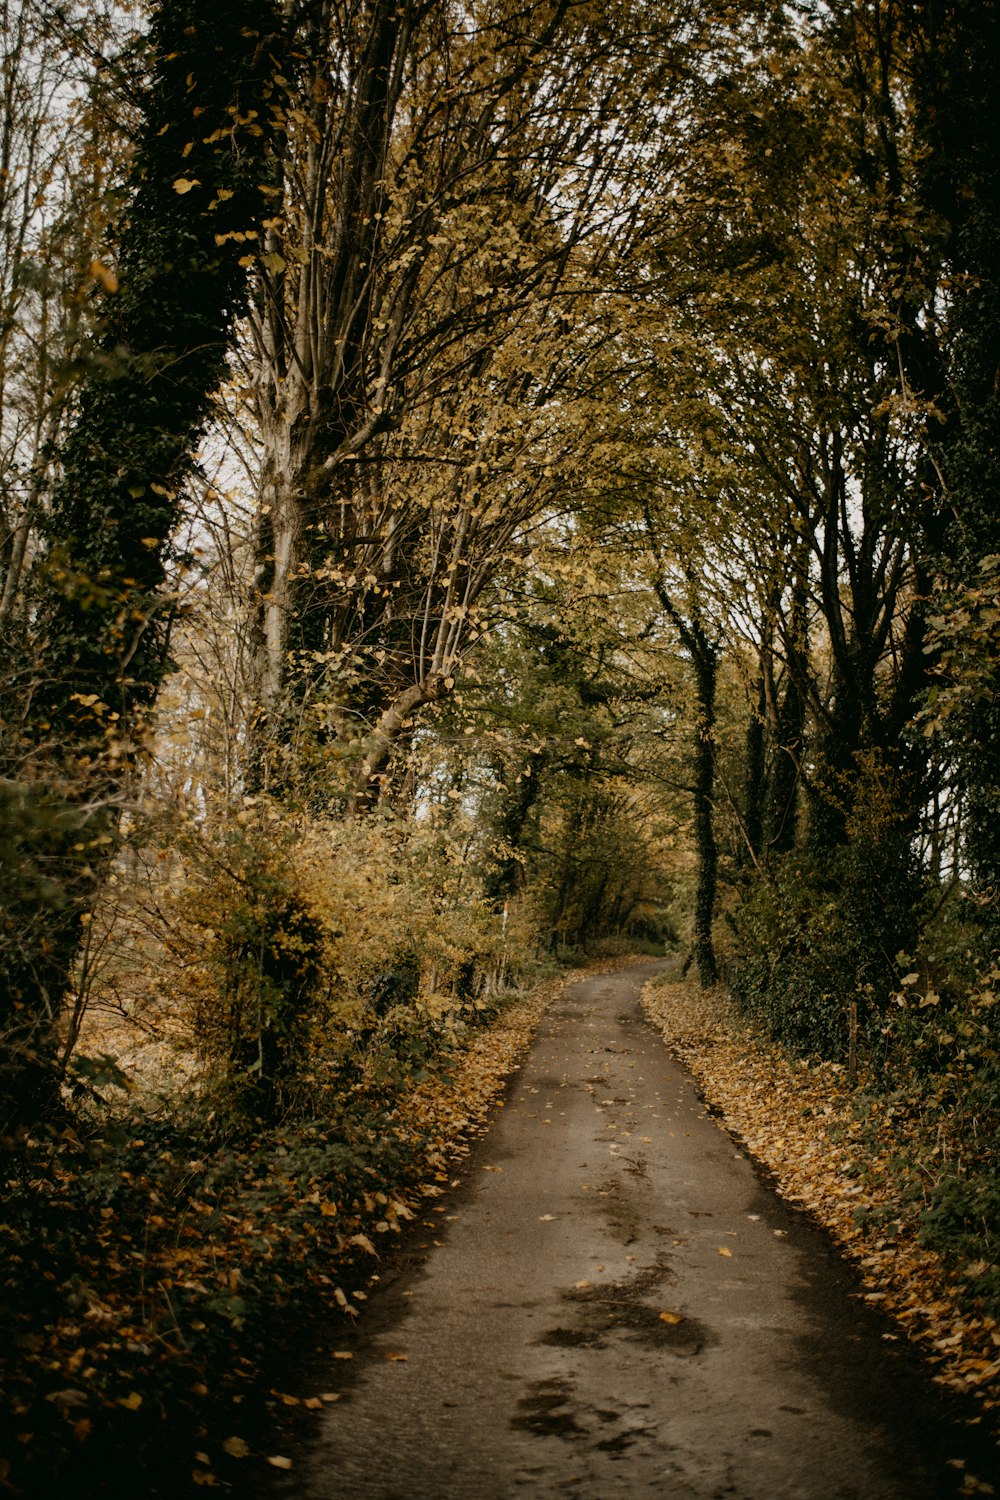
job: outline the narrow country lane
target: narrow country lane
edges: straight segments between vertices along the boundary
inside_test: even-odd
[[[732,1497],[737,1500],[938,1500],[957,1491],[964,1432],[947,1427],[936,1392],[856,1293],[855,1283],[822,1234],[784,1208],[705,1109],[638,1007],[640,985],[660,966],[652,965],[580,981],[549,1011],[508,1103],[470,1163],[470,1180],[439,1213],[441,1242],[424,1263],[374,1295],[352,1345],[355,1359],[331,1367],[329,1389],[343,1391],[306,1454],[280,1482],[282,1494],[313,1500],[493,1500],[509,1497]]]

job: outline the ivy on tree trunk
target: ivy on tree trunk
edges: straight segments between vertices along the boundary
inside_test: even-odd
[[[269,207],[273,131],[278,107],[275,53],[280,24],[270,0],[227,0],[207,8],[195,0],[160,0],[148,36],[150,62],[124,215],[119,227],[117,269],[104,268],[104,329],[78,386],[74,416],[50,502],[44,550],[31,581],[34,634],[14,674],[4,757],[9,771],[0,811],[0,842],[7,857],[0,953],[0,1068],[10,1094],[6,1122],[31,1121],[51,1094],[54,1038],[79,939],[115,841],[122,794],[169,661],[169,625],[176,604],[165,588],[171,543],[196,442],[224,373],[234,319],[242,309],[260,227]]]

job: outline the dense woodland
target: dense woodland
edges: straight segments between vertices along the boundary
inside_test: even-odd
[[[30,1383],[45,1369],[62,1388],[85,1308],[130,1303],[107,1223],[159,1226],[202,1212],[222,1245],[227,1192],[244,1215],[272,1213],[276,1167],[301,1188],[286,1260],[321,1227],[320,1178],[345,1202],[404,1175],[414,1133],[391,1127],[400,1101],[521,987],[594,951],[674,953],[703,987],[724,980],[743,1019],[798,1057],[822,1061],[926,1131],[918,1232],[955,1266],[972,1306],[1000,1317],[1000,1071],[995,994],[1000,913],[1000,263],[1000,120],[994,78],[1000,31],[997,0],[841,0],[786,5],[680,0],[153,0],[141,6],[2,2],[0,143],[0,1128],[11,1259],[3,1274]],[[137,1310],[93,1364],[116,1401],[124,1362],[212,1358],[253,1317],[249,1290],[174,1270],[162,1303]]]

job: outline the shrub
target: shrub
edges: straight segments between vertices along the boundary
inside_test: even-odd
[[[188,914],[205,945],[192,1017],[203,1053],[223,1068],[227,1084],[246,1105],[270,1117],[281,1108],[308,1044],[310,1025],[323,992],[329,965],[330,933],[311,906],[298,881],[292,851],[281,832],[264,824],[248,830],[235,824],[225,831],[213,853],[211,878],[201,880]]]
[[[364,1073],[396,1077],[394,1055],[406,1070],[421,1064],[455,1022],[478,1018],[485,981],[500,971],[503,937],[498,919],[472,891],[457,890],[449,847],[422,830],[407,829],[372,815],[352,823],[294,816],[260,798],[235,819],[222,820],[190,841],[181,922],[171,941],[188,952],[196,1035],[217,1089],[250,1113],[272,1115],[297,1103],[312,1109],[307,1096],[330,1086],[351,1088]]]
[[[733,996],[741,1011],[760,1020],[771,1035],[803,1054],[843,1061],[848,1053],[848,1004],[858,1002],[859,1021],[870,1046],[880,1041],[882,1021],[897,978],[895,954],[913,943],[924,886],[906,840],[900,833],[878,838],[859,831],[843,846],[822,857],[795,851],[776,861],[766,880],[757,880],[734,918],[736,941],[727,969]]]
[[[982,1176],[978,1172],[968,1176],[950,1172],[935,1186],[921,1218],[920,1243],[936,1250],[958,1266],[965,1301],[994,1316],[1000,1312],[1000,1185],[993,1176]]]

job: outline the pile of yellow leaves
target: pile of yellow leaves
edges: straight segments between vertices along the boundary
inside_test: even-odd
[[[958,1286],[939,1254],[918,1244],[919,1201],[900,1190],[900,1124],[873,1093],[865,1094],[863,1114],[857,1109],[858,1091],[850,1087],[842,1064],[804,1062],[753,1030],[738,1017],[723,987],[701,992],[691,982],[654,982],[646,987],[642,999],[647,1014],[692,1073],[706,1103],[720,1114],[728,1130],[772,1173],[783,1197],[808,1211],[858,1265],[868,1300],[881,1306],[932,1362],[938,1382],[974,1394],[986,1410],[1000,1409],[1000,1327],[992,1317],[971,1315],[961,1309]]]

